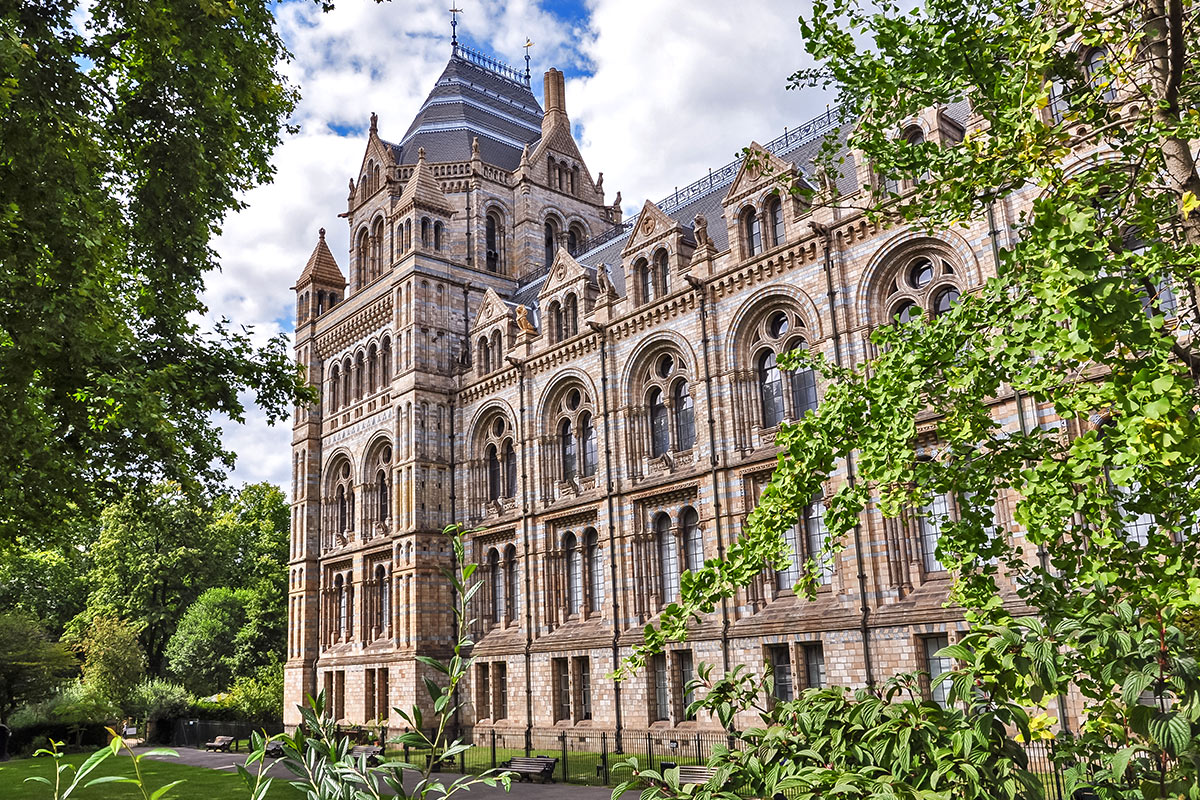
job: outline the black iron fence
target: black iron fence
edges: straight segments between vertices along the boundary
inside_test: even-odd
[[[215,741],[217,737],[226,736],[234,738],[229,749],[236,751],[247,749],[251,734],[262,729],[250,724],[230,721],[189,719],[176,719],[174,723],[170,745],[177,747],[204,748],[207,743]],[[268,730],[268,733],[276,733],[282,729],[281,723],[273,730]]]

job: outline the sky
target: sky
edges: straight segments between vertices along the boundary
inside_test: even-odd
[[[789,91],[788,76],[808,65],[796,20],[809,3],[758,0],[457,0],[459,41],[523,69],[525,40],[529,39],[534,94],[542,101],[541,75],[552,66],[566,73],[566,104],[585,162],[594,175],[603,171],[608,201],[620,190],[626,215],[636,215],[645,199],[658,200],[734,159],[751,141],[765,142],[823,112],[831,98],[817,90]],[[347,185],[361,163],[371,112],[378,113],[380,136],[398,142],[451,56],[449,0],[341,0],[326,14],[312,0],[288,0],[277,5],[278,26],[294,58],[280,68],[302,96],[292,118],[300,132],[286,137],[274,156],[275,180],[244,195],[247,207],[227,220],[215,245],[223,267],[207,280],[205,299],[212,320],[223,316],[249,327],[261,338],[293,331],[294,295],[290,289],[316,243],[319,228],[326,227],[328,243],[344,272],[349,248],[346,224],[336,216],[346,208]],[[223,441],[238,455],[232,483],[270,481],[290,489],[290,422],[270,427],[249,396],[246,422],[222,424]]]

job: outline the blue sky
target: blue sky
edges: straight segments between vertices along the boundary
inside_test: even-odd
[[[619,189],[627,213],[636,213],[645,199],[657,200],[729,161],[753,139],[763,143],[823,111],[829,98],[815,91],[786,91],[787,76],[806,64],[796,18],[808,5],[774,0],[516,0],[458,0],[460,41],[522,69],[525,37],[532,39],[531,66],[535,94],[541,99],[541,75],[552,65],[567,75],[567,105],[584,159],[593,174],[603,171],[610,201]],[[326,227],[331,250],[344,269],[348,244],[345,222],[337,217],[345,209],[347,183],[360,164],[370,112],[377,112],[382,137],[399,140],[450,56],[449,0],[339,0],[335,11],[323,14],[312,0],[289,0],[276,7],[281,31],[294,57],[282,70],[303,95],[293,119],[301,131],[287,138],[275,155],[276,181],[246,194],[247,209],[229,218],[216,244],[224,268],[209,279],[206,298],[212,317],[226,316],[264,336],[291,331],[295,300],[290,288],[316,242],[318,228]],[[290,483],[290,425],[272,428],[253,410],[244,425],[224,425],[225,441],[240,457],[232,480]]]

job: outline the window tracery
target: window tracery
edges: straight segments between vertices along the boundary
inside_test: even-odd
[[[561,393],[558,402],[551,407],[552,430],[555,442],[556,463],[552,464],[552,473],[558,481],[575,483],[582,479],[595,477],[597,465],[597,446],[593,407],[590,399],[580,387],[573,386]]]
[[[753,357],[753,366],[757,393],[760,428],[771,429],[787,419],[798,419],[808,412],[819,407],[815,371],[807,366],[785,372],[778,366],[778,354],[807,348],[803,323],[798,314],[788,308],[777,308],[766,313],[752,331],[749,344]]]
[[[901,261],[884,299],[883,305],[889,320],[902,324],[926,313],[936,315],[948,312],[960,299],[959,277],[949,260],[937,252],[921,252],[907,257]]]
[[[639,382],[644,404],[645,434],[645,451],[653,458],[692,450],[695,444],[694,404],[689,388],[693,380],[689,369],[671,352],[664,352],[652,359],[644,369]]]

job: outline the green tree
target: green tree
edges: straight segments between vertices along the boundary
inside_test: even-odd
[[[849,142],[883,179],[923,175],[913,192],[889,193],[868,187],[851,197],[814,196],[816,205],[860,206],[881,222],[934,229],[988,216],[997,205],[1028,209],[1019,220],[1020,239],[996,250],[998,276],[947,313],[875,332],[879,357],[849,369],[815,355],[785,358],[788,368],[808,360],[825,376],[822,408],[780,432],[780,466],[728,557],[684,578],[682,603],[666,611],[641,653],[686,635],[686,623],[786,556],[784,534],[822,483],[839,470],[853,469],[856,479],[839,487],[826,514],[833,550],[845,543],[866,508],[893,517],[939,493],[952,495],[962,515],[942,526],[936,553],[954,573],[952,599],[966,610],[973,632],[946,652],[964,665],[954,676],[952,694],[984,729],[1005,709],[1042,706],[1047,698],[1074,690],[1083,697],[1084,723],[1076,738],[1060,737],[1059,756],[1102,766],[1070,773],[1105,797],[1200,797],[1200,683],[1192,621],[1200,604],[1200,487],[1195,285],[1200,269],[1200,181],[1190,143],[1200,138],[1194,2],[1146,0],[1100,7],[1079,1],[930,0],[913,12],[892,3],[818,2],[800,30],[819,67],[794,75],[794,85],[833,85],[849,124]],[[910,142],[897,134],[917,112],[966,100],[978,122],[959,143]],[[1006,432],[991,414],[996,397],[1053,408],[1079,434],[1068,438],[1032,425]],[[906,785],[862,769],[847,798],[910,791],[940,765],[927,759]],[[1002,491],[1015,498],[1015,518],[1037,558],[992,532],[994,503]],[[937,458],[917,453],[917,415],[936,408]],[[1001,598],[1001,586],[1012,587],[1038,620],[1017,619]],[[840,170],[829,146],[824,168]],[[804,588],[814,588],[813,561]]]
[[[49,640],[42,625],[29,616],[18,613],[0,613],[0,724],[7,725],[10,716],[19,706],[47,699],[77,667],[77,660],[63,644]]]
[[[311,396],[280,335],[257,347],[246,330],[228,324],[201,325],[203,277],[219,264],[211,243],[225,216],[241,207],[240,193],[271,178],[270,160],[296,96],[278,70],[287,57],[268,2],[213,3],[188,0],[104,0],[94,3],[28,1],[0,9],[0,210],[0,469],[0,540],[33,530],[53,532],[75,509],[111,499],[148,480],[166,478],[190,489],[200,483],[216,485],[233,455],[222,448],[216,426],[220,418],[243,419],[242,393],[250,393],[272,421],[286,417],[294,400]]]
[[[221,587],[206,590],[185,612],[167,646],[165,654],[167,670],[190,691],[201,696],[211,695],[229,688],[235,675],[234,664],[235,644],[246,623],[246,607],[251,591],[243,589],[237,590]]]
[[[98,616],[91,621],[88,631],[78,642],[78,648],[83,656],[83,681],[85,686],[97,695],[123,711],[130,707],[134,692],[146,673],[146,658],[141,646],[137,632],[133,626],[119,618],[112,616]]]
[[[88,595],[86,552],[73,545],[55,545],[42,549],[31,546],[23,538],[0,554],[0,610],[22,612],[44,621],[52,635],[61,635],[69,621],[84,609]]]
[[[211,514],[173,485],[157,485],[143,493],[132,494],[102,511],[100,535],[92,551],[92,566],[87,579],[92,588],[86,609],[71,625],[77,635],[95,616],[112,615],[136,622],[150,675],[163,675],[165,649],[183,613],[207,588],[224,584],[234,552],[232,544],[211,526]]]

